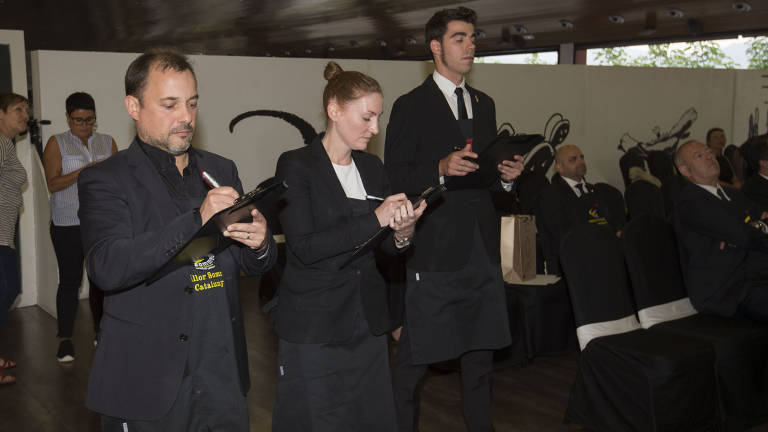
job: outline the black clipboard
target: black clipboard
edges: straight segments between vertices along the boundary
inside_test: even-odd
[[[262,182],[254,189],[236,199],[232,206],[218,212],[207,221],[183,247],[183,248],[149,278],[145,283],[149,284],[155,282],[169,273],[203,258],[209,254],[216,254],[232,244],[235,240],[225,237],[221,234],[230,224],[248,222],[251,218],[250,214],[253,209],[261,209],[277,200],[288,187],[286,183],[277,177],[272,177]]]
[[[523,156],[545,139],[542,135],[512,135],[500,134],[479,154],[476,162],[479,166],[478,170],[463,176],[449,176],[445,182],[447,190],[474,189],[486,189],[499,179],[499,173],[497,167],[503,160],[513,160],[515,155]]]
[[[388,225],[383,227],[382,227],[371,237],[356,247],[351,255],[343,262],[339,268],[343,268],[358,257],[367,253],[374,249],[389,233],[392,229]],[[414,209],[421,205],[422,200],[428,204],[433,202],[442,195],[442,193],[446,191],[445,185],[439,184],[441,185],[432,186],[423,191],[416,200],[412,202]]]

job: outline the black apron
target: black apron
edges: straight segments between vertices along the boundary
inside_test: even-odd
[[[326,432],[349,431],[396,432],[395,413],[388,359],[387,335],[374,336],[371,332],[365,317],[358,288],[356,305],[357,309],[353,334],[349,340],[341,343],[309,344],[297,344],[281,339],[279,343],[277,391],[273,413],[272,431],[277,432]],[[349,199],[355,216],[372,213],[372,204],[364,200]],[[370,251],[371,257],[363,257],[358,260],[374,259]]]

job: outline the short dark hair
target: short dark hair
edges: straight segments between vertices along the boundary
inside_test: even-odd
[[[125,91],[127,96],[130,95],[135,97],[141,101],[143,92],[151,69],[156,69],[163,72],[170,70],[178,72],[190,71],[196,81],[196,76],[192,67],[185,55],[173,48],[165,47],[157,47],[146,52],[134,60],[129,66],[126,72],[125,79]]]
[[[718,127],[714,127],[714,128],[709,129],[706,134],[706,143],[708,144],[710,140],[712,134],[719,131],[721,132],[725,132],[724,131],[722,128]]]
[[[93,98],[90,94],[83,92],[75,92],[68,96],[65,102],[66,112],[68,116],[74,111],[79,109],[95,111],[95,102]]]
[[[7,112],[8,108],[13,105],[24,102],[28,103],[28,99],[23,96],[13,93],[0,93],[0,110]]]
[[[442,43],[442,40],[447,30],[448,23],[452,21],[463,21],[470,24],[475,25],[478,16],[474,10],[464,7],[457,7],[459,8],[445,9],[437,12],[430,18],[425,27],[425,43],[428,52],[431,52],[430,47],[431,40],[437,40]]]

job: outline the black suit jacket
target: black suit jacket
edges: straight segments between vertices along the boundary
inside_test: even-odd
[[[741,190],[747,197],[755,203],[768,208],[768,180],[756,173],[745,183]]]
[[[410,195],[417,195],[427,188],[439,184],[438,162],[457,148],[465,147],[465,140],[454,116],[442,93],[430,74],[423,84],[397,99],[394,104],[387,128],[385,151],[385,164],[394,192],[404,192]],[[463,267],[468,261],[474,234],[473,224],[478,224],[488,255],[494,263],[500,262],[500,226],[491,199],[489,190],[460,190],[444,193],[443,198],[429,205],[416,230],[415,242],[411,249],[408,265],[411,269],[427,271],[453,271]],[[482,92],[467,86],[472,101],[473,121],[473,150],[479,154],[496,136],[495,106],[492,99]],[[494,187],[500,187],[500,181]]]
[[[681,190],[672,215],[680,248],[681,261],[690,300],[697,310],[732,317],[751,284],[757,281],[768,281],[768,258],[765,235],[744,223],[747,214],[752,218],[759,218],[764,209],[754,204],[740,191],[727,187],[723,188],[731,201],[723,201],[697,185],[690,184]],[[725,242],[726,248],[720,249],[720,242]]]
[[[603,183],[589,185],[590,193],[581,197],[578,196],[560,175],[556,173],[551,180],[551,184],[545,188],[542,194],[536,214],[537,224],[547,265],[548,274],[562,274],[559,257],[560,253],[560,243],[565,235],[576,223],[587,223],[598,216],[606,219],[613,231],[621,230],[625,224],[626,216],[623,199],[620,192],[611,186]],[[597,215],[590,214],[591,209],[597,209]]]
[[[79,212],[87,272],[96,284],[107,292],[101,324],[102,339],[94,357],[88,388],[87,406],[97,412],[120,418],[137,419],[157,419],[166,413],[175,399],[183,377],[190,345],[180,340],[180,334],[190,334],[192,322],[192,298],[187,267],[177,270],[149,285],[144,282],[177,252],[200,228],[199,217],[190,212],[179,214],[160,175],[148,157],[135,141],[129,148],[83,171],[78,180],[80,203]],[[247,356],[239,295],[239,273],[241,269],[248,274],[261,274],[275,262],[276,247],[270,235],[268,256],[261,259],[249,248],[233,245],[216,255],[216,265],[223,269],[241,389],[245,395],[249,387]],[[224,185],[230,185],[242,194],[242,188],[234,162],[211,153],[197,150],[199,167],[211,173]]]
[[[280,338],[296,343],[322,343],[346,341],[352,336],[355,319],[360,307],[356,302],[361,301],[371,331],[378,335],[390,330],[395,326],[389,310],[390,295],[389,287],[376,265],[373,251],[340,269],[355,247],[363,243],[381,228],[374,211],[380,202],[369,201],[370,213],[359,216],[353,216],[352,208],[322,144],[322,133],[308,146],[283,153],[277,163],[277,175],[289,184],[279,216],[287,241],[287,261],[279,289],[279,300],[275,317],[276,330]],[[352,156],[368,194],[383,197],[390,195],[390,187],[382,164],[378,157],[361,151],[353,151]],[[397,253],[391,233],[379,243],[381,248],[391,254]]]

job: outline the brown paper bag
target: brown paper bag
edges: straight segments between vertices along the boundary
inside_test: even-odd
[[[535,278],[536,274],[536,232],[535,217],[530,215],[513,215],[501,217],[501,264],[504,281],[508,283],[517,283]]]

